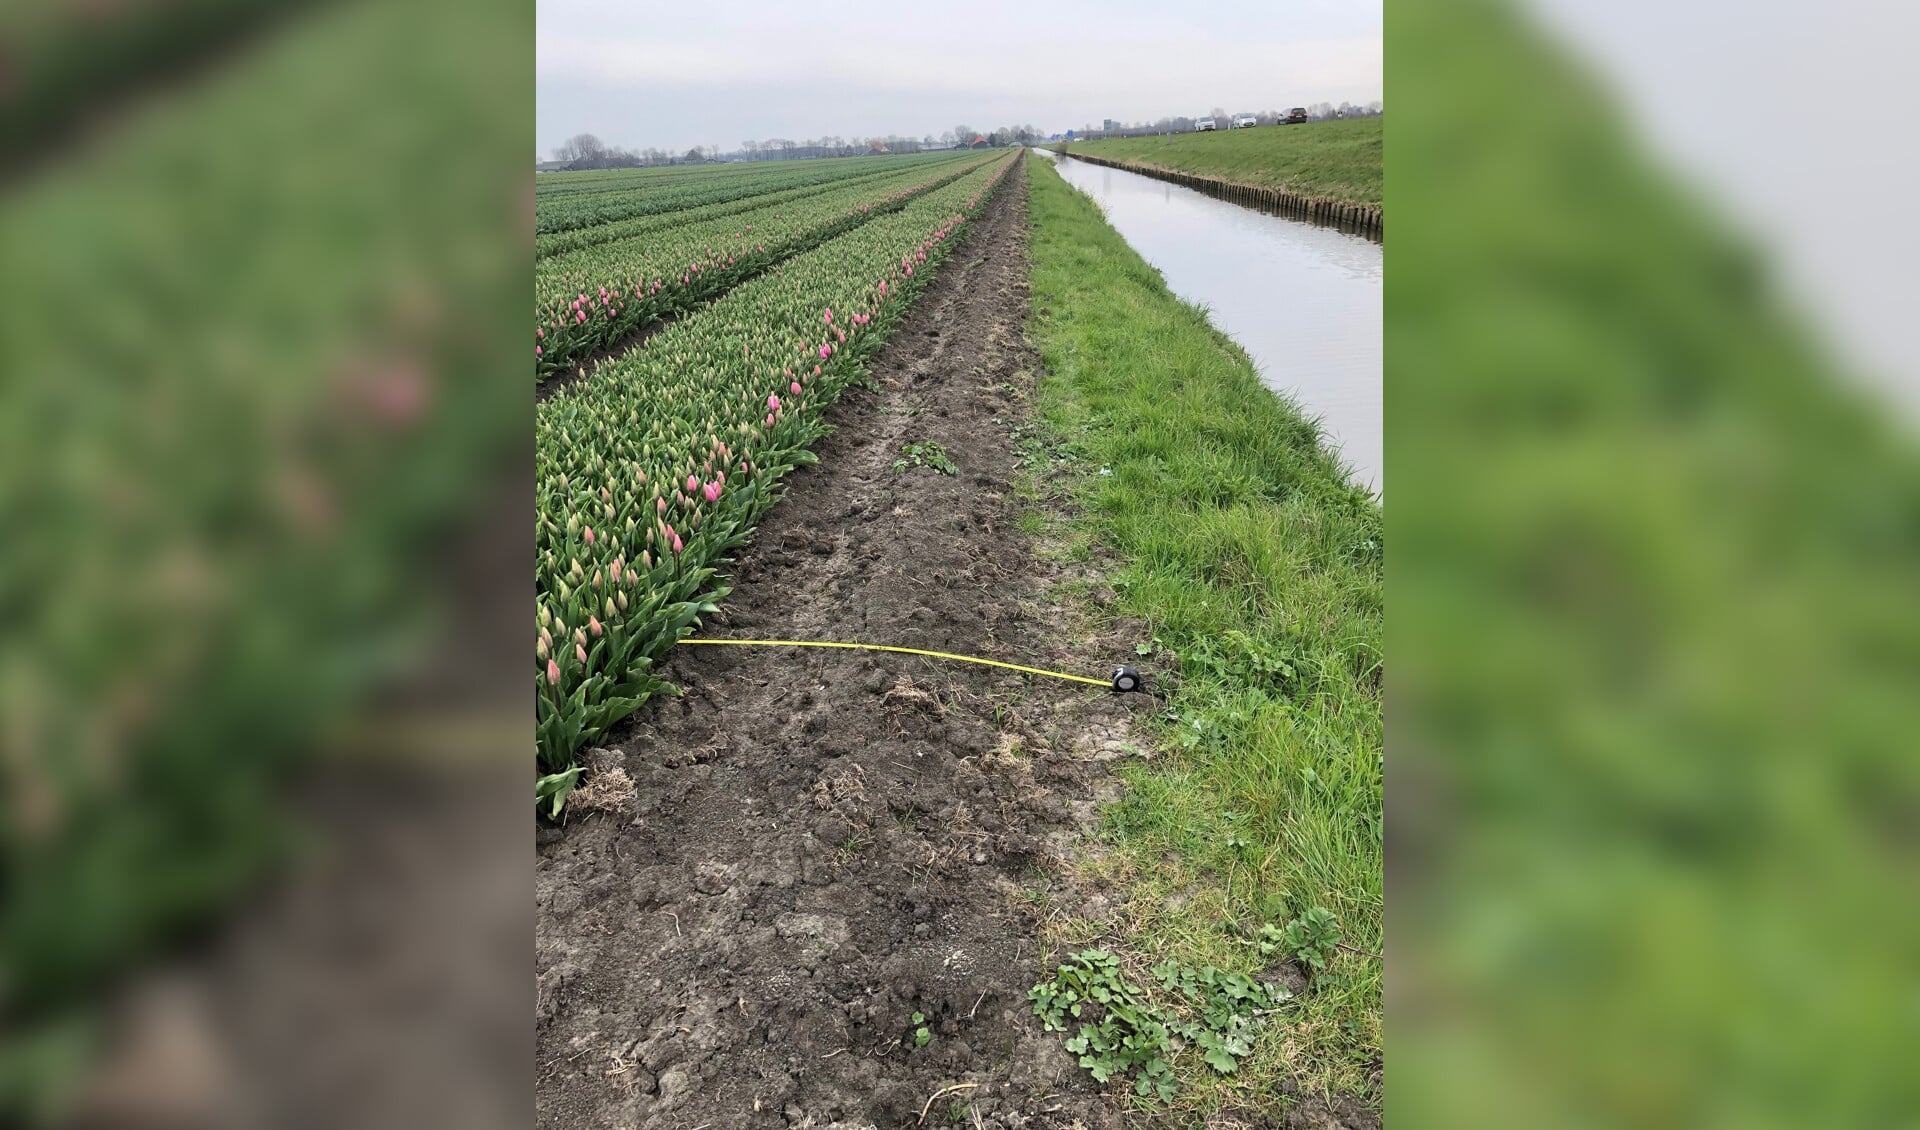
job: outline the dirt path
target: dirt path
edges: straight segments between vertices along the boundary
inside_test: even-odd
[[[621,812],[588,814],[543,835],[538,862],[538,1124],[548,1127],[910,1127],[942,1088],[974,1084],[935,1099],[925,1125],[1117,1127],[1118,1118],[1054,1037],[1042,1034],[1025,998],[1041,960],[1024,890],[1046,887],[1045,860],[1068,841],[1130,711],[1152,700],[974,667],[844,651],[686,648],[666,668],[687,694],[646,708],[600,763],[621,766],[638,790]],[[797,474],[742,559],[715,636],[875,640],[1099,670],[1111,656],[1070,655],[1035,598],[1047,578],[1016,526],[1010,433],[1034,364],[1022,334],[1027,302],[1025,171],[1010,176],[874,365],[878,390],[853,389],[833,411],[819,466]],[[960,472],[891,469],[905,443],[941,443]],[[914,1012],[923,1013],[931,1040],[916,1048]]]

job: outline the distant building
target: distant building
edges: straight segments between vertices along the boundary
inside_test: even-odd
[[[1123,128],[1121,123],[1112,119],[1104,119],[1102,125],[1103,131],[1110,132],[1117,132]]]
[[[979,149],[988,148],[990,144],[984,135],[977,135],[967,148],[973,149]]]
[[[547,172],[567,170],[571,163],[567,161],[551,160],[536,163],[536,172]]]
[[[890,151],[885,144],[880,142],[874,142],[868,151],[870,155],[886,154]]]

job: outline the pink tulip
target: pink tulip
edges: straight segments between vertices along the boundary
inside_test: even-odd
[[[536,345],[536,356],[543,356],[543,347]]]
[[[797,396],[801,393],[801,386],[796,380],[795,382],[791,382],[789,387],[790,393]]]
[[[710,503],[717,502],[721,493],[721,488],[719,483],[715,482],[709,482],[703,486],[702,491],[703,497]]]
[[[589,624],[590,634],[596,638],[602,636],[603,628],[596,616],[590,616]]]
[[[671,545],[672,551],[676,554],[683,552],[683,544],[681,538],[675,533],[672,538]]]
[[[822,359],[826,359],[830,357],[832,350],[830,345],[826,344],[822,344],[819,349],[818,354]]]
[[[768,395],[767,404],[769,409],[776,412],[781,409],[781,403],[777,395]]]
[[[774,417],[772,414],[768,414],[765,418],[764,422],[766,427],[771,428],[774,424]]]
[[[610,564],[610,571],[611,579],[616,582],[620,580],[624,567],[624,561],[623,557],[618,557]]]
[[[689,492],[696,490],[699,482],[695,476],[689,475],[686,481],[685,489]]]
[[[537,338],[544,339],[544,328],[537,328],[536,332]]]
[[[584,527],[584,539],[587,544],[591,545],[595,543],[595,536],[590,526]]]
[[[560,671],[555,660],[549,659],[547,666],[546,676],[549,683],[557,686],[560,680]]]
[[[824,324],[831,325],[833,318],[831,308],[826,308],[823,319]]]
[[[586,651],[583,645],[576,644],[576,654],[579,662],[584,666],[588,663]]]

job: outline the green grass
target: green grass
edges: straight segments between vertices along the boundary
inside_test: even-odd
[[[1084,198],[1041,161],[1030,162],[1033,335],[1046,364],[1038,395],[1040,422],[1023,440],[1051,471],[1035,482],[1069,557],[1096,543],[1115,557],[1108,569],[1118,615],[1146,620],[1158,644],[1140,664],[1171,691],[1167,709],[1154,724],[1157,752],[1124,770],[1129,794],[1104,815],[1103,849],[1082,866],[1129,889],[1122,947],[1140,967],[1164,960],[1255,973],[1264,965],[1248,935],[1322,905],[1338,915],[1349,945],[1378,952],[1381,935],[1383,516],[1380,507],[1347,482],[1310,422],[1263,386],[1247,356],[1175,295]],[[1381,963],[1341,949],[1299,1000],[1269,1026],[1235,1075],[1216,1076],[1187,1051],[1175,1065],[1184,1082],[1175,1109],[1191,1117],[1221,1107],[1272,1112],[1287,1091],[1364,1093],[1381,1052]],[[1090,942],[1091,924],[1068,921],[1051,928],[1045,940],[1062,953]]]
[[[1383,198],[1383,117],[1136,138],[1125,138],[1072,143],[1068,151],[1224,179],[1239,183],[1355,203],[1380,205]]]
[[[1395,1119],[1435,1127],[1877,1127],[1912,1123],[1920,1096],[1913,1060],[1920,861],[1920,694],[1920,472],[1909,417],[1872,402],[1800,325],[1744,240],[1728,236],[1720,209],[1667,178],[1576,61],[1532,27],[1523,5],[1396,0],[1393,11],[1395,253],[1387,281],[1389,437],[1396,484],[1392,646],[1395,666],[1394,899],[1396,995],[1422,1004],[1395,1012]]]

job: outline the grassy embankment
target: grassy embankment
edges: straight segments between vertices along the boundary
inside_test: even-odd
[[[1920,1107],[1920,1074],[1912,1070],[1920,863],[1920,694],[1920,472],[1910,415],[1873,399],[1805,327],[1698,177],[1676,185],[1579,60],[1536,27],[1527,5],[1429,1],[1394,4],[1396,248],[1386,287],[1395,520],[1392,630],[1397,708],[1393,823],[1396,1012],[1393,1117],[1407,1125],[1537,1130],[1576,1126],[1880,1127],[1910,1120]],[[1846,240],[1846,213],[1809,208],[1801,219]]]
[[[1161,676],[1171,697],[1153,736],[1159,751],[1122,769],[1130,790],[1103,818],[1104,850],[1080,865],[1129,894],[1119,923],[1055,922],[1045,939],[1056,957],[1116,934],[1138,971],[1164,959],[1256,973],[1269,964],[1247,936],[1319,905],[1337,914],[1347,944],[1259,1037],[1233,1076],[1216,1075],[1189,1052],[1175,1058],[1182,1085],[1175,1109],[1194,1116],[1219,1107],[1271,1111],[1286,1093],[1365,1093],[1381,1048],[1381,962],[1359,950],[1379,952],[1382,926],[1382,742],[1383,512],[1364,492],[1349,485],[1310,421],[1263,386],[1246,355],[1174,294],[1085,198],[1042,161],[1030,162],[1034,338],[1046,362],[1039,394],[1040,436],[1028,441],[1033,464],[1057,470],[1033,482],[1039,505],[1028,518],[1076,558],[1111,551],[1115,614],[1149,622],[1157,651],[1142,664]]]
[[[1195,133],[1071,143],[1066,151],[1147,165],[1299,194],[1370,205],[1382,204],[1383,170],[1383,117]]]

